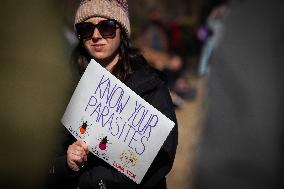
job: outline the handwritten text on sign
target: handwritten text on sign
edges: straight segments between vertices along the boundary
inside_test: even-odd
[[[78,139],[84,140],[88,145],[91,152],[111,165],[134,181],[139,184],[143,178],[148,169],[174,125],[174,123],[156,109],[135,93],[96,62],[93,59],[89,64],[76,89],[70,101],[62,120],[63,125]]]

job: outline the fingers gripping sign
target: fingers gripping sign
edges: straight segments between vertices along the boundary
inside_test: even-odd
[[[87,160],[88,149],[87,145],[84,141],[78,140],[68,147],[67,154],[67,163],[70,169],[74,171],[79,171],[82,166],[84,166],[84,162],[88,161]]]

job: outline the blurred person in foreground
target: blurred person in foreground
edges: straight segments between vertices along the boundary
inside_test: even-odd
[[[58,151],[50,169],[50,179],[47,188],[78,188],[82,189],[89,188],[156,188],[166,188],[166,175],[170,171],[174,161],[177,144],[177,123],[174,108],[167,88],[157,72],[149,66],[142,55],[130,45],[130,35],[131,33],[128,12],[128,5],[126,0],[82,0],[77,10],[75,20],[75,27],[79,39],[79,43],[73,54],[73,59],[74,63],[77,67],[78,73],[82,75],[91,59],[94,59],[125,84],[144,99],[161,112],[176,123],[174,128],[171,132],[161,148],[142,181],[139,185],[135,183],[127,177],[96,156],[88,152],[88,147],[86,143],[82,141],[78,141],[62,126],[65,134],[62,138],[63,142],[61,147]]]
[[[223,21],[228,12],[228,0],[214,0],[211,4],[210,10],[208,15],[205,15],[204,21],[201,22],[201,25],[198,30],[198,31],[197,35],[200,41],[203,41],[202,49],[201,52],[198,65],[198,76],[203,77],[201,76],[206,76],[209,74],[210,68],[210,58],[211,58],[215,48],[217,48],[222,38],[224,31],[224,26]]]
[[[51,149],[53,145],[56,123],[60,121],[61,114],[64,110],[68,101],[68,94],[71,87],[70,76],[64,55],[62,51],[63,47],[61,25],[62,16],[61,12],[62,2],[57,0],[26,1],[18,0],[11,1],[1,1],[0,12],[1,29],[0,30],[0,85],[1,89],[0,98],[0,115],[1,127],[0,138],[1,142],[0,163],[0,178],[1,188],[18,188],[25,189],[38,188],[42,183]]]
[[[209,79],[209,106],[207,118],[203,130],[203,134],[198,153],[194,189],[249,189],[284,188],[281,182],[283,175],[283,94],[283,74],[284,24],[283,10],[284,2],[279,0],[267,1],[249,0],[240,2],[232,2],[232,9],[225,23],[226,33],[223,40],[215,53]]]

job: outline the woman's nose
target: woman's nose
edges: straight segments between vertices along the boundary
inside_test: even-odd
[[[95,39],[97,39],[102,38],[102,37],[98,29],[96,28],[95,27],[92,38]]]

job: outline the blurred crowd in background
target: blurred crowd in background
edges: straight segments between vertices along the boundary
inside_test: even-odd
[[[171,96],[176,107],[181,107],[186,100],[191,100],[195,98],[197,91],[189,79],[190,75],[201,77],[206,75],[209,70],[208,65],[211,54],[221,37],[222,33],[222,20],[225,16],[228,8],[228,0],[223,0],[185,1],[181,0],[177,1],[165,1],[142,0],[138,1],[129,1],[130,17],[131,21],[132,37],[135,42],[133,45],[139,48],[150,64],[155,68],[164,73],[169,87],[171,91]],[[74,18],[74,12],[80,0],[65,0],[64,11],[65,24],[64,33],[67,45],[67,50],[71,53],[73,49],[78,42],[74,30],[73,22]]]
[[[132,36],[134,42],[134,46],[138,47],[152,66],[164,73],[167,78],[173,101],[178,110],[183,110],[183,106],[196,100],[200,92],[194,81],[202,82],[208,94],[202,99],[206,114],[200,127],[202,131],[196,152],[195,171],[193,182],[190,186],[184,185],[183,188],[205,189],[226,188],[246,189],[283,188],[281,181],[283,176],[283,89],[284,74],[283,72],[284,18],[283,14],[284,4],[283,0],[260,1],[256,0],[129,0]],[[30,188],[39,184],[43,175],[53,142],[56,138],[55,132],[74,86],[69,72],[69,58],[77,42],[73,27],[74,13],[79,0],[50,1],[52,0],[30,1],[13,0],[15,1],[4,1],[0,9],[1,29],[0,33],[1,47],[0,55],[1,115],[1,129],[0,136],[2,144],[0,170],[0,183],[8,183],[9,188],[16,186],[23,188]]]

